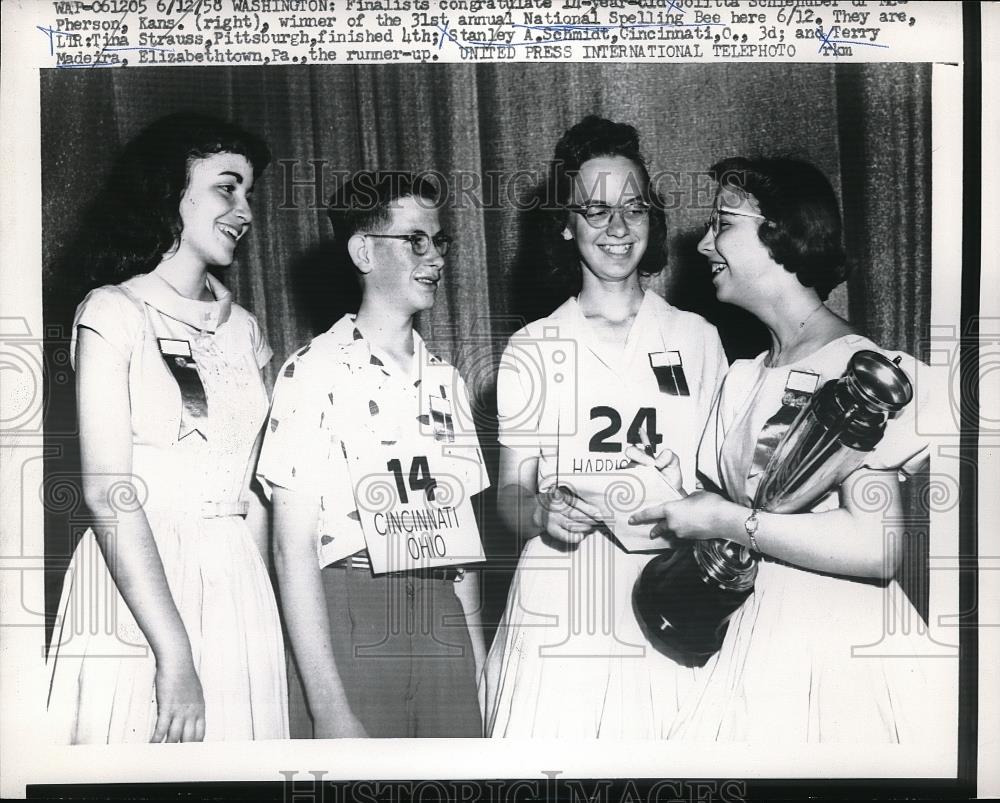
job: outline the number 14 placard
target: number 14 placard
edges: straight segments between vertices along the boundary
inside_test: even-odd
[[[486,561],[470,499],[458,473],[449,471],[449,464],[461,463],[441,455],[409,453],[396,444],[392,446],[375,446],[364,449],[362,454],[348,454],[348,463],[359,516],[374,575],[393,572]]]

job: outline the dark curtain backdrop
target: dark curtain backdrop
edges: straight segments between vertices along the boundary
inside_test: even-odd
[[[653,173],[669,171],[658,186],[669,198],[670,255],[664,271],[649,284],[678,306],[699,311],[719,326],[730,359],[756,354],[767,345],[766,332],[750,316],[716,303],[703,261],[694,250],[713,197],[703,171],[719,157],[738,154],[794,154],[810,159],[827,173],[841,197],[855,270],[850,282],[831,297],[831,305],[881,344],[912,351],[929,326],[930,294],[930,65],[725,64],[709,65],[590,64],[463,64],[423,66],[188,68],[42,71],[41,79],[43,247],[46,322],[52,333],[66,333],[83,290],[68,247],[86,203],[92,198],[123,144],[152,119],[185,108],[227,117],[264,136],[275,159],[254,193],[255,222],[238,261],[223,277],[239,301],[257,314],[277,356],[267,370],[270,382],[285,356],[357,303],[353,280],[330,270],[328,227],[322,207],[342,171],[377,168],[438,171],[462,197],[443,211],[444,224],[458,239],[435,308],[418,323],[422,333],[464,373],[480,415],[480,434],[495,478],[494,368],[507,336],[525,321],[547,314],[560,301],[538,279],[540,255],[532,238],[529,215],[517,208],[543,173],[559,135],[588,112],[635,124]],[[71,474],[75,451],[71,378],[65,371],[50,382],[47,430],[56,455],[47,466],[49,477]],[[50,482],[47,548],[54,559],[49,585],[51,610],[75,533],[73,504],[55,501]],[[515,546],[498,529],[488,500],[481,512],[487,545],[498,571],[488,584],[488,616],[494,616],[504,597]],[[906,584],[923,608],[921,572],[910,568]],[[50,347],[54,359],[63,359],[58,334]]]

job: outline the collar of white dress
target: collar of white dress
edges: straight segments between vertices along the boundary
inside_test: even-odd
[[[203,301],[182,296],[168,283],[154,272],[130,278],[125,284],[133,293],[146,303],[166,315],[201,331],[214,332],[229,319],[232,303],[232,296],[229,290],[216,278],[210,273],[206,275],[206,286],[214,297],[214,301]]]
[[[609,359],[606,351],[595,337],[576,296],[570,297],[550,316],[550,320],[560,324],[565,323],[566,330],[558,336],[575,340],[577,344],[587,348],[595,357],[612,370],[620,370],[622,365],[627,365],[640,344],[645,344],[654,349],[658,343],[665,350],[661,328],[656,324],[655,313],[669,310],[671,305],[654,292],[644,288],[643,296],[619,359]]]

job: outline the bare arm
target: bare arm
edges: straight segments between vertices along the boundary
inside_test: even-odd
[[[522,543],[538,533],[539,529],[533,520],[538,506],[536,498],[536,487],[537,457],[524,457],[520,451],[501,446],[497,498],[497,509],[500,517],[506,527],[518,536],[518,542]]]
[[[807,569],[856,577],[888,579],[894,576],[900,561],[900,535],[897,528],[884,526],[887,520],[898,519],[901,509],[898,481],[894,472],[862,469],[852,474],[840,487],[840,508],[828,512],[794,514],[758,513],[759,526],[754,537],[761,551],[776,558]],[[634,522],[657,522],[651,533],[656,536],[690,539],[724,538],[751,547],[745,526],[750,510],[711,493],[699,492],[681,500],[654,506],[635,515]],[[864,505],[866,499],[877,500],[877,504]]]
[[[272,496],[275,527],[274,550],[276,571],[281,594],[281,604],[289,637],[301,675],[309,707],[314,719],[315,738],[362,737],[367,736],[363,726],[351,710],[343,684],[338,673],[330,633],[329,620],[316,551],[316,527],[319,510],[319,497],[274,486]]]
[[[577,543],[597,527],[596,520],[601,514],[595,507],[567,492],[539,494],[537,484],[538,457],[523,450],[501,447],[497,501],[500,518],[511,531],[517,534],[520,544],[543,531],[555,538],[569,544]]]
[[[132,445],[127,363],[97,332],[82,326],[78,332],[76,373],[83,491],[87,506],[97,521],[92,529],[117,587],[151,647],[156,663],[157,722],[151,741],[199,741],[204,738],[205,720],[203,695],[194,665],[188,636],[172,596],[149,524],[141,505],[120,505],[114,500],[128,497],[131,487],[140,503],[144,495],[142,477],[132,477]]]

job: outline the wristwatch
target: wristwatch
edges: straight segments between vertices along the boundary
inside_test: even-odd
[[[758,546],[755,538],[755,534],[759,526],[758,511],[754,509],[744,523],[744,527],[749,539],[752,550],[758,553],[761,552]]]

